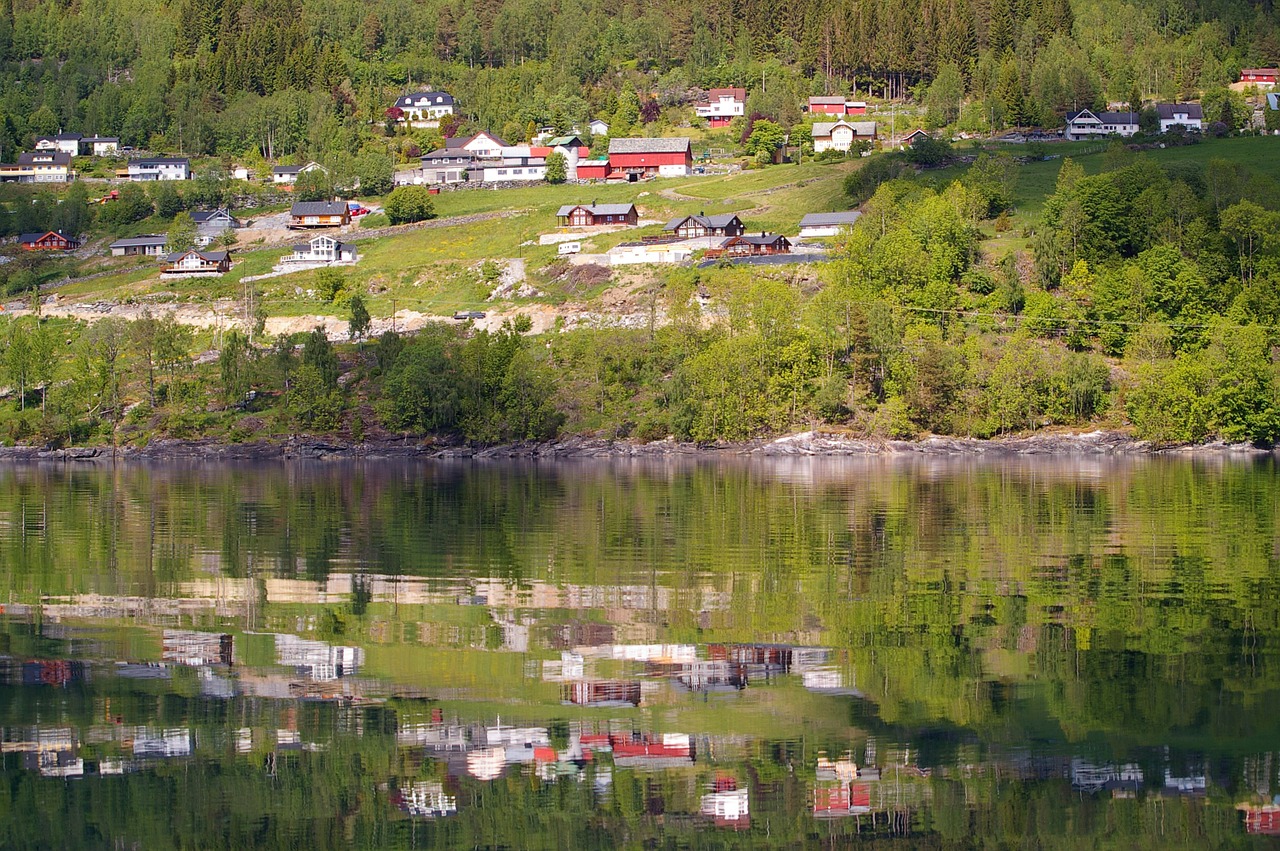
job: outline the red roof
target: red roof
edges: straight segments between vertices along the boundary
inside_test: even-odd
[[[530,153],[531,157],[539,157],[544,158],[550,154],[553,149],[549,147],[530,147]]]
[[[718,100],[722,97],[732,97],[736,100],[745,102],[746,92],[745,88],[714,88],[709,90],[708,97],[711,100]]]

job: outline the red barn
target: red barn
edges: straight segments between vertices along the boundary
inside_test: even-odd
[[[811,113],[842,116],[848,114],[846,101],[844,97],[809,97],[809,112]]]
[[[69,251],[80,247],[80,242],[73,237],[67,236],[60,232],[47,232],[22,234],[19,238],[19,243],[23,249],[33,251]]]
[[[1274,68],[1267,68],[1265,69],[1243,69],[1240,73],[1240,82],[1245,83],[1250,83],[1261,86],[1275,86],[1280,75],[1280,69]]]
[[[609,140],[609,179],[635,181],[642,178],[657,176],[688,176],[692,168],[692,153],[690,140],[686,137],[671,138],[618,138]],[[578,172],[581,178],[581,164]]]

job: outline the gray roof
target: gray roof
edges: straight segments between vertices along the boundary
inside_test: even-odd
[[[1269,93],[1266,95],[1269,108],[1275,110],[1280,109],[1280,93]]]
[[[815,122],[812,127],[812,134],[814,138],[830,136],[835,127],[842,124],[851,128],[856,136],[866,136],[870,137],[876,135],[876,121],[860,121],[856,122],[842,121],[834,122]]]
[[[441,148],[421,155],[421,161],[434,160],[450,160],[465,159],[471,161],[479,159],[478,155],[473,152],[465,150],[461,148]]]
[[[237,221],[224,208],[212,211],[191,211],[190,215],[193,221],[197,224],[205,223],[217,219],[224,218],[234,224]]]
[[[307,243],[295,244],[291,246],[294,251],[299,253],[303,253],[311,251],[316,240],[314,239]],[[353,249],[355,245],[348,243],[341,242],[335,240],[335,250],[340,252],[344,250]]]
[[[745,235],[730,238],[751,244],[764,245],[773,244],[780,241],[790,243],[785,237],[779,234],[766,233],[755,235]]]
[[[32,165],[37,163],[70,166],[72,159],[72,155],[66,152],[54,151],[42,151],[38,152],[25,152],[18,154],[17,161],[18,165]]]
[[[166,158],[162,157],[158,158],[135,159],[129,161],[128,165],[143,167],[170,164],[181,164],[189,167],[189,159],[185,158]]]
[[[454,137],[445,139],[446,149],[450,149],[461,148],[478,138],[482,136],[486,137],[499,147],[508,147],[507,142],[491,133],[483,131],[467,137]]]
[[[63,133],[53,137],[54,141],[79,141],[83,139],[82,134],[70,133]]]
[[[156,246],[164,246],[167,242],[167,236],[162,234],[152,234],[135,237],[119,239],[109,245],[109,248],[143,247]]]
[[[415,108],[420,100],[427,100],[429,105],[453,105],[455,101],[454,97],[447,93],[438,91],[425,91],[404,95],[398,98],[395,105],[399,107],[411,106]]]
[[[845,212],[815,213],[806,214],[801,220],[800,227],[823,227],[852,225],[860,218],[861,213],[857,211],[849,211]]]
[[[692,219],[709,229],[721,229],[726,227],[736,219],[741,223],[736,214],[729,213],[709,216],[698,214],[677,217],[666,224],[663,230],[675,231],[685,220]]]
[[[808,99],[810,104],[830,105],[843,105],[847,102],[845,97],[841,96],[812,96]]]
[[[24,233],[19,236],[19,243],[29,243],[34,242],[47,236],[53,234],[72,242],[78,242],[75,236],[65,234],[60,231],[45,231],[41,232]]]
[[[82,141],[89,143],[119,143],[119,137],[95,136],[85,137]]]
[[[165,261],[172,263],[176,262],[188,254],[195,254],[205,261],[215,263],[219,263],[227,259],[229,255],[227,251],[201,251],[192,249],[192,250],[171,253],[165,256]]]
[[[1137,124],[1139,120],[1139,114],[1131,111],[1117,112],[1082,110],[1067,116],[1067,122],[1072,122],[1083,115],[1091,115],[1104,124]]]
[[[568,216],[574,209],[581,207],[596,216],[609,215],[626,215],[635,209],[634,204],[587,204],[565,205],[560,208],[557,213],[558,217]]]
[[[292,205],[291,215],[295,217],[307,216],[341,215],[347,213],[349,209],[347,203],[340,202],[297,202]]]
[[[688,137],[675,137],[673,138],[611,138],[609,146],[609,154],[654,153],[683,153],[691,151],[691,143]]]
[[[1198,104],[1158,103],[1156,107],[1159,118],[1165,120],[1173,120],[1176,113],[1186,114],[1188,120],[1203,120],[1203,107]]]

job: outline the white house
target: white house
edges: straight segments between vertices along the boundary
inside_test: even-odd
[[[1139,128],[1139,113],[1130,111],[1122,112],[1096,111],[1085,109],[1067,116],[1066,138],[1073,141],[1110,136],[1130,137],[1137,133]]]
[[[1189,131],[1201,131],[1203,127],[1203,110],[1201,104],[1165,103],[1158,103],[1156,107],[1160,125],[1160,133],[1168,132],[1173,126],[1180,126]]]
[[[607,254],[611,266],[646,264],[670,264],[683,263],[690,260],[694,251],[703,246],[694,245],[692,241],[682,241],[652,242],[624,242],[610,249]]]
[[[456,138],[446,140],[446,150],[460,150],[472,154],[481,159],[495,159],[503,156],[503,150],[509,147],[507,143],[500,138],[483,131],[470,137]]]
[[[132,181],[185,180],[190,178],[190,164],[187,158],[155,158],[147,159],[130,160],[127,167],[128,178]]]
[[[830,237],[837,236],[842,231],[851,228],[861,216],[861,212],[853,211],[847,212],[815,213],[806,214],[800,221],[799,239]]]
[[[609,124],[601,119],[597,118],[589,122],[588,127],[588,132],[594,136],[608,136],[609,132]]]
[[[112,256],[164,256],[167,242],[167,235],[161,234],[151,234],[117,240],[109,245]]]
[[[706,102],[695,107],[695,112],[698,117],[707,119],[710,127],[724,127],[734,118],[743,116],[745,110],[746,92],[745,88],[716,88],[709,91]]]
[[[850,122],[842,119],[834,122],[815,122],[812,127],[812,134],[815,154],[830,150],[848,152],[857,141],[873,141],[876,137],[876,122],[872,121]]]
[[[55,136],[37,140],[36,150],[55,150],[69,155],[73,157],[80,155],[82,134],[63,133]]]
[[[302,165],[294,165],[276,166],[272,168],[272,180],[274,185],[293,185],[301,174],[318,169],[328,175],[328,169],[313,161]]]
[[[117,154],[119,150],[119,139],[116,137],[109,137],[93,136],[84,138],[80,143],[94,156],[113,156]]]
[[[248,167],[241,165],[237,165],[232,168],[231,175],[233,179],[247,181],[251,180],[253,173]]]
[[[342,242],[330,236],[320,235],[312,238],[309,242],[292,246],[292,253],[283,257],[276,267],[277,270],[294,270],[333,265],[352,265],[360,258],[354,245]]]
[[[527,146],[523,146],[525,153],[519,153],[520,148],[510,148],[511,153],[504,155],[501,161],[493,163],[484,163],[481,168],[482,174],[481,178],[484,182],[539,181],[544,180],[546,169],[545,158],[531,155]]]
[[[453,114],[455,110],[455,100],[449,93],[438,91],[424,91],[405,95],[397,99],[394,106],[403,112],[403,122],[419,126],[437,126],[442,117]]]

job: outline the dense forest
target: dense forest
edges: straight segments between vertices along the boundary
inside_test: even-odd
[[[395,94],[425,86],[445,88],[458,97],[462,114],[476,125],[521,139],[529,126],[564,125],[602,115],[626,132],[637,122],[639,97],[669,108],[645,111],[658,127],[688,120],[692,111],[679,109],[695,86],[746,85],[751,91],[749,110],[793,125],[803,95],[832,92],[911,97],[939,75],[968,96],[970,124],[1056,123],[1067,108],[1138,98],[1186,97],[1233,82],[1240,68],[1280,61],[1276,13],[1269,3],[1177,0],[1133,4],[1109,0],[838,0],[799,4],[628,2],[614,5],[596,0],[497,0],[446,2],[317,3],[311,0],[95,2],[85,3],[23,2],[5,8],[0,24],[0,154],[9,158],[34,136],[60,130],[117,135],[129,146],[234,157],[354,155],[384,132],[383,117]]]

